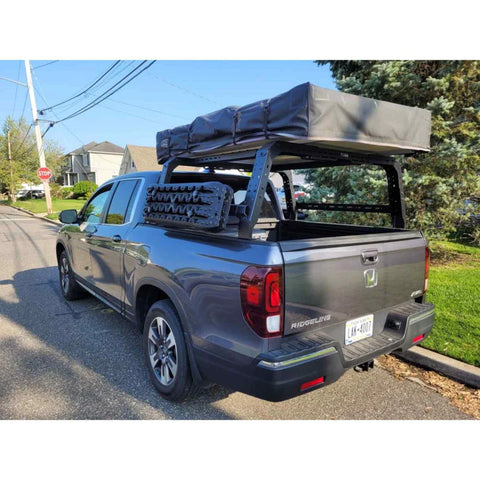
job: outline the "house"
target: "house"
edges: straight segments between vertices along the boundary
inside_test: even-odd
[[[71,152],[67,156],[66,166],[63,171],[63,180],[64,186],[72,186],[80,181],[89,180],[99,185],[112,178],[118,175],[124,152],[124,148],[107,141],[99,143],[91,142]]]
[[[158,164],[157,159],[156,148],[154,147],[139,146],[133,145],[126,145],[123,157],[119,171],[119,175],[125,174],[138,171],[149,171],[162,170],[162,165]],[[178,166],[175,171],[196,171],[200,170],[198,167]]]

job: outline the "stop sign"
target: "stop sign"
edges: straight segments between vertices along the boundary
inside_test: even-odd
[[[47,181],[52,175],[52,174],[51,170],[47,167],[42,167],[37,170],[37,176],[43,181]]]

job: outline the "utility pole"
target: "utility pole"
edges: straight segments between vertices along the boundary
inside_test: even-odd
[[[43,141],[39,124],[38,117],[31,74],[30,64],[29,60],[25,60],[25,64],[27,84],[31,105],[33,122],[35,131],[37,147],[39,157],[40,167],[46,167],[45,154],[44,155]],[[50,189],[48,180],[43,181],[45,189],[45,196],[48,214],[53,213],[52,204],[50,193]]]
[[[8,155],[10,170],[10,194],[12,203],[14,203],[16,199],[15,198],[15,187],[13,179],[13,168],[11,151],[10,134],[10,129],[9,131],[8,129],[7,134]]]

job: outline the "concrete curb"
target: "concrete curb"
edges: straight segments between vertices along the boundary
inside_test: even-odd
[[[395,356],[412,364],[435,371],[466,385],[475,388],[480,388],[480,368],[459,361],[445,356],[438,353],[418,346],[415,346],[405,352],[401,353],[394,353]]]
[[[36,218],[38,218],[48,222],[59,226],[63,224],[61,222],[50,219],[47,218],[40,215],[35,214],[27,210],[11,205],[7,205],[10,207],[20,211]]]

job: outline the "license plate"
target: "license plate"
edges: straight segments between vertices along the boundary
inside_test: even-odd
[[[373,323],[374,315],[370,314],[365,316],[350,320],[346,322],[345,335],[345,344],[348,345],[355,342],[372,336],[373,332]]]

